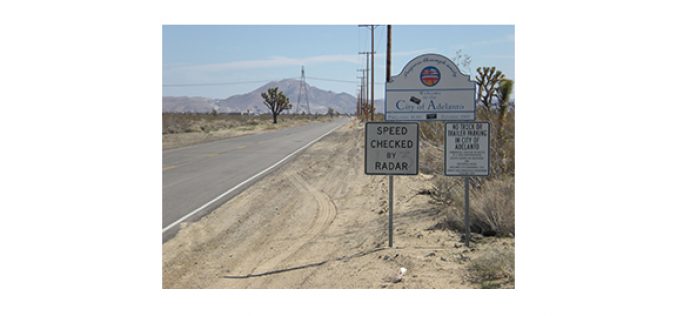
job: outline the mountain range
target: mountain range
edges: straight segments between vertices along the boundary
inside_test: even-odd
[[[199,97],[163,97],[163,112],[210,112],[214,109],[222,113],[269,113],[268,109],[263,102],[261,95],[270,88],[277,87],[288,97],[293,106],[290,112],[295,113],[308,112],[304,97],[299,107],[298,100],[301,89],[301,81],[294,79],[285,79],[278,81],[272,81],[248,93],[236,95],[223,99]],[[357,101],[355,96],[343,92],[339,93],[320,89],[307,84],[308,103],[311,113],[325,114],[330,107],[341,113],[354,113]],[[375,100],[377,112],[383,112],[383,100]]]

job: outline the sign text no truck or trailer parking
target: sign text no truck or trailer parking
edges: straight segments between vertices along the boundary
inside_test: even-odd
[[[447,122],[445,125],[445,175],[450,176],[489,176],[490,134],[490,124],[487,122]]]

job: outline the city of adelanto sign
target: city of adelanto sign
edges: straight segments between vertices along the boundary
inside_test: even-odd
[[[417,57],[408,62],[401,73],[386,83],[385,122],[367,122],[365,129],[365,175],[418,175],[419,137],[418,121],[444,121],[444,175],[449,176],[488,176],[490,155],[490,124],[486,122],[475,122],[476,112],[476,83],[467,75],[461,73],[455,63],[444,56],[436,54],[426,54]]]
[[[475,121],[475,111],[476,83],[471,80],[469,75],[464,75],[453,62],[444,56],[436,54],[426,54],[416,57],[407,63],[400,74],[392,77],[390,81],[386,83],[385,104],[385,121],[428,121],[432,120],[447,121]]]
[[[462,74],[454,63],[444,56],[436,54],[426,54],[417,57],[407,63],[402,72],[386,83],[384,118],[385,122],[367,122],[365,128],[365,175],[389,175],[389,244],[392,248],[393,202],[393,175],[417,175],[419,168],[419,121],[444,121],[444,176],[463,176],[465,184],[465,234],[469,237],[469,176],[489,176],[490,144],[490,124],[486,122],[475,122],[476,114],[476,83],[467,75]],[[466,246],[469,246],[470,238],[466,238]]]

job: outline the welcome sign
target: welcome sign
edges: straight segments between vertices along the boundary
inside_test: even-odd
[[[408,63],[399,75],[392,77],[391,81],[386,83],[385,116],[385,121],[424,121],[433,120],[456,121],[471,121],[475,119],[475,82],[471,80],[469,76],[461,73],[456,65],[449,59],[444,56],[436,54],[425,54],[415,58]]]

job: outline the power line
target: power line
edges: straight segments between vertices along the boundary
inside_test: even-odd
[[[279,80],[257,80],[255,81],[240,81],[218,82],[214,82],[192,83],[169,83],[161,85],[164,87],[193,87],[214,86],[233,85],[237,84],[260,83],[275,81]],[[339,82],[355,84],[358,81],[352,80],[346,80],[325,78],[315,77],[306,76],[306,79],[318,80],[323,81]],[[294,78],[298,80],[301,78],[299,77]]]
[[[238,81],[228,82],[206,83],[192,83],[170,84],[163,84],[163,87],[185,87],[206,86],[217,86],[224,85],[245,84],[257,83],[270,82],[268,81],[261,80],[257,81]]]
[[[201,83],[190,83],[168,84],[163,84],[162,87],[190,87],[209,86],[232,85],[242,84],[261,83],[266,83],[280,80],[260,80],[258,81],[239,81],[223,82]],[[348,80],[336,79],[317,77],[306,76],[306,79],[309,79],[321,81],[337,82],[342,83],[359,84],[359,82],[354,80]],[[383,85],[383,82],[374,82],[378,85]],[[300,77],[296,77],[291,79],[300,80]]]
[[[349,83],[354,84],[358,82],[354,81],[344,80],[334,79],[322,78],[316,77],[306,76],[307,79],[310,79],[324,81],[338,82]]]

